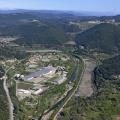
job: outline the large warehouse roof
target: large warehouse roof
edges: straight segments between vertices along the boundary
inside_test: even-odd
[[[56,70],[57,69],[51,66],[47,66],[49,67],[45,67],[41,69],[36,71],[29,75],[24,77],[24,80],[30,80],[34,78],[40,77],[44,75],[46,75],[52,72],[55,72]]]

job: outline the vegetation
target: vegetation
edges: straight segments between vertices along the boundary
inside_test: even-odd
[[[113,78],[112,76],[119,75],[120,73],[120,68],[119,70],[120,66],[120,55],[118,56],[116,56],[114,57],[103,61],[103,63],[100,67],[99,65],[99,74],[100,72],[103,76],[102,77],[106,79],[109,79],[107,78],[112,79],[110,78],[114,79]]]
[[[9,112],[8,103],[6,94],[3,87],[3,80],[0,80],[0,107],[1,105],[0,110],[0,116],[1,120],[4,120],[9,118],[9,113],[8,115]],[[0,66],[0,78],[4,76],[3,75],[5,74],[5,72],[2,66]]]
[[[5,72],[2,66],[0,64],[0,79],[4,74]]]
[[[75,78],[73,78],[73,77],[72,73],[70,79],[73,79],[72,81],[74,81],[73,87],[64,98],[60,101],[58,106],[55,108],[53,113],[49,119],[49,120],[53,120],[53,119],[58,112],[61,108],[66,102],[69,98],[76,90],[78,87],[80,83],[80,76],[82,73],[83,68],[84,66],[83,61],[79,58],[80,57],[76,55],[74,56],[80,60],[78,64],[77,63],[77,67],[75,71],[72,72],[75,74]]]
[[[70,102],[69,102],[65,108],[65,109],[61,114],[61,118],[60,116],[59,120],[110,120],[117,119],[118,116],[119,118],[120,110],[120,100],[119,102],[120,96],[120,85],[119,78],[117,79],[113,79],[113,75],[118,75],[120,74],[119,69],[116,68],[117,64],[119,67],[120,63],[118,60],[120,60],[120,58],[118,55],[117,57],[111,58],[107,60],[103,61],[103,64],[99,66],[95,69],[95,76],[96,92],[90,97],[84,98],[86,97],[73,97]],[[109,74],[109,73],[110,71],[111,75],[109,76],[103,74]]]
[[[45,93],[40,96],[36,97],[35,95],[35,100],[37,100],[36,102],[31,98],[27,98],[24,100],[20,102],[19,110],[18,114],[18,118],[21,120],[25,120],[29,118],[27,117],[33,118],[31,117],[36,117],[34,118],[41,116],[43,113],[44,112],[53,105],[55,101],[57,101],[59,97],[63,95],[66,89],[66,87],[65,83],[59,86],[50,87],[52,88],[48,90]],[[33,106],[32,106],[25,104],[28,102],[30,101],[31,105],[33,104]]]
[[[27,90],[33,87],[33,83],[21,82],[16,84],[18,85],[18,89],[23,89]]]
[[[101,24],[97,25],[94,27],[81,33],[76,36],[76,42],[79,48],[79,45],[81,45],[85,47],[85,48],[89,50],[89,49],[92,50],[96,51],[101,52],[111,53],[120,51],[120,43],[119,45],[120,41],[120,28],[119,26],[105,23],[106,24]]]
[[[9,116],[8,112],[9,113],[8,103],[7,99],[3,86],[3,80],[0,80],[0,119],[3,120],[8,120]]]
[[[41,44],[46,45],[46,44],[48,45],[49,43],[49,47],[53,45],[61,45],[66,42],[70,40],[69,36],[64,32],[67,31],[68,31],[69,27],[71,27],[71,29],[70,31],[75,31],[74,29],[77,29],[71,26],[66,25],[65,29],[62,24],[56,23],[58,24],[53,23],[49,23],[33,22],[29,22],[25,24],[16,25],[10,26],[12,27],[7,26],[2,28],[1,29],[0,31],[2,36],[19,36],[19,37],[16,41],[16,43],[24,45]],[[72,29],[73,28],[73,30]]]
[[[55,48],[63,47],[64,43],[71,41],[76,40],[77,47],[84,46],[83,50],[78,51],[74,52],[86,55],[90,55],[88,51],[94,52],[109,53],[120,53],[120,28],[118,25],[110,24],[101,24],[97,25],[93,24],[88,24],[88,20],[102,20],[111,19],[115,18],[116,21],[120,21],[120,16],[110,17],[76,17],[72,14],[60,13],[43,13],[39,11],[37,12],[32,11],[30,12],[11,14],[0,14],[0,37],[7,37],[9,36],[18,38],[13,42],[26,47],[17,46],[19,47],[12,46],[8,46],[11,44],[0,44],[0,59],[3,60],[8,58],[25,59],[29,54],[25,52],[25,49],[31,48],[38,49],[44,46]],[[97,64],[100,65],[94,70],[95,78],[94,84],[96,85],[96,90],[94,94],[90,97],[85,98],[83,97],[73,97],[65,107],[63,112],[60,113],[59,120],[109,120],[116,119],[118,116],[120,119],[120,74],[120,56],[116,56],[116,57],[105,60]],[[34,117],[37,118],[40,116],[56,102],[65,93],[66,89],[66,84],[71,82],[71,85],[73,85],[73,89],[69,91],[67,95],[61,100],[59,105],[55,107],[54,111],[50,119],[52,120],[54,116],[59,110],[63,104],[67,101],[78,85],[80,81],[79,80],[81,74],[77,74],[82,72],[83,65],[81,60],[79,65],[74,66],[74,60],[73,59],[66,62],[62,62],[60,57],[58,61],[42,62],[41,66],[46,65],[52,64],[54,66],[64,66],[68,74],[68,81],[58,86],[50,85],[50,89],[44,92],[42,95],[38,96],[29,97],[19,102],[16,96],[16,82],[12,78],[15,73],[27,74],[25,65],[24,61],[19,64],[15,64],[15,68],[11,68],[7,74],[8,78],[7,82],[9,89],[11,98],[14,105],[14,112],[15,120],[25,120],[30,119]],[[8,106],[8,102],[3,87],[3,82],[4,81],[0,80],[0,120],[7,120],[9,116]],[[18,84],[18,88],[31,88],[33,84],[24,83],[22,82]],[[0,65],[0,77],[3,76],[5,71],[3,69]],[[101,56],[98,56],[98,59],[103,57],[102,53]],[[69,49],[63,48],[65,52]],[[83,22],[78,23],[82,20]],[[71,70],[74,67],[72,71]]]
[[[0,46],[0,57],[4,59],[7,58],[11,58],[22,59],[28,56],[28,53],[27,53],[23,50],[20,48],[15,48],[7,46]]]

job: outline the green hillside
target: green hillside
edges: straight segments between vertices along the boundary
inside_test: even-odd
[[[102,82],[104,84],[103,80],[110,80],[114,83],[118,83],[119,85],[120,81],[120,77],[119,79],[120,71],[120,55],[118,56],[116,56],[114,57],[103,61],[102,66],[101,64],[98,68],[97,67],[95,72],[96,76],[96,77],[101,78],[102,78],[102,80],[98,79],[96,79],[96,84],[98,88]],[[117,76],[119,77],[114,77]]]
[[[69,40],[69,37],[68,36],[64,31],[59,25],[57,25],[46,23],[46,24],[39,22],[32,22],[24,24],[23,24],[11,26],[8,26],[1,29],[0,32],[2,36],[19,36],[19,38],[16,42],[16,43],[21,44],[54,44],[52,45],[56,44],[59,45],[64,43]]]
[[[120,56],[116,56],[116,57],[105,60],[101,65],[96,68],[94,72],[95,74],[95,79],[94,81],[96,86],[94,90],[95,90],[94,94],[92,96],[88,97],[73,97],[70,101],[66,106],[60,116],[59,120],[117,120],[118,117],[119,119],[120,111],[120,78],[115,79],[111,76],[115,75],[119,75],[120,73],[120,69],[119,71],[120,65]],[[108,76],[105,76],[106,75]]]
[[[76,41],[78,46],[81,45],[85,46],[86,49],[94,50],[102,52],[108,52],[106,53],[116,52],[120,50],[120,27],[115,25],[109,24],[101,24],[97,25],[94,27],[84,32],[81,32],[83,33],[77,35],[76,37]]]

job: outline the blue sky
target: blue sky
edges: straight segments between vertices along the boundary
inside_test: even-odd
[[[34,9],[47,10],[45,9],[50,10],[66,10],[81,11],[98,12],[105,12],[120,13],[120,0],[0,0],[0,8],[3,9],[11,9],[15,8],[24,9]]]

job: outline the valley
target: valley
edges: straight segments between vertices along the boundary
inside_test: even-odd
[[[119,27],[120,20],[120,16],[78,16],[68,13],[52,13],[48,11],[45,13],[41,11],[27,11],[27,12],[0,14],[0,73],[0,116],[1,120],[115,120],[119,118],[120,110],[120,104],[119,100],[120,96],[120,48],[120,25]]]

